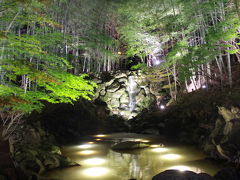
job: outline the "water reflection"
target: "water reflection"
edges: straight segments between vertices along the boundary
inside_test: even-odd
[[[95,167],[93,168],[88,168],[83,171],[83,174],[87,177],[100,177],[105,175],[109,173],[110,170],[106,168],[100,167]]]
[[[180,159],[182,156],[178,154],[163,154],[165,155],[161,155],[160,158],[165,160],[169,160],[168,161]]]
[[[83,161],[83,165],[101,165],[105,163],[106,163],[106,159],[100,158],[89,158],[91,159],[87,159]]]
[[[94,144],[94,142],[88,142],[88,144]]]
[[[147,136],[133,134],[127,135],[118,134],[120,135],[107,135],[108,138],[103,141],[94,142],[94,144],[89,143],[91,139],[88,143],[75,146],[66,146],[62,148],[62,153],[83,166],[77,167],[55,170],[47,173],[47,177],[63,180],[77,180],[75,179],[84,180],[125,180],[130,179],[145,180],[150,179],[155,175],[162,171],[169,169],[176,169],[180,171],[190,170],[198,173],[201,172],[205,172],[212,175],[222,167],[218,166],[204,159],[205,155],[195,149],[195,148],[187,146],[171,146],[165,145],[165,148],[161,143],[163,142],[156,142],[156,137],[152,138]],[[111,145],[115,142],[125,141],[124,140],[140,141],[149,140],[149,143],[153,142],[149,148],[136,150],[116,152],[111,150]]]
[[[103,134],[98,134],[100,135],[96,135],[93,137],[98,137],[102,138],[103,137],[107,137],[107,135]]]
[[[183,165],[179,165],[177,166],[173,166],[166,169],[178,170],[182,172],[187,171],[192,171],[196,173],[202,173],[203,172],[200,168],[194,167]]]
[[[97,151],[89,150],[82,150],[84,151],[79,151],[78,154],[81,155],[89,155],[97,153],[95,152]]]
[[[163,148],[161,147],[159,148],[155,148],[150,151],[161,153],[161,152],[165,152],[169,150],[167,148]]]
[[[94,146],[87,144],[83,144],[85,145],[79,145],[78,147],[81,149],[88,149],[93,147]]]

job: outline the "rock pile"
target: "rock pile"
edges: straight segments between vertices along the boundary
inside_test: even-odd
[[[127,120],[132,118],[136,116],[145,109],[149,109],[154,102],[156,102],[157,97],[161,97],[161,85],[157,86],[150,83],[145,74],[140,71],[135,71],[133,72],[129,72],[112,74],[111,77],[106,80],[102,78],[97,80],[99,87],[96,93],[95,99],[100,99],[106,103],[112,115],[117,115],[122,117]]]
[[[220,116],[216,121],[214,128],[211,133],[209,137],[209,140],[207,145],[211,144],[215,146],[218,152],[221,157],[227,159],[227,160],[235,163],[240,164],[240,140],[239,142],[240,136],[240,109],[236,107],[230,107],[230,109],[228,109],[224,107],[218,107],[218,112]]]
[[[10,149],[14,160],[16,164],[26,175],[34,177],[40,177],[40,173],[41,174],[47,170],[62,167],[75,166],[79,165],[70,160],[70,159],[65,157],[61,155],[60,148],[56,144],[53,136],[49,134],[44,130],[39,121],[35,122],[27,122],[22,125],[15,133],[10,139]]]

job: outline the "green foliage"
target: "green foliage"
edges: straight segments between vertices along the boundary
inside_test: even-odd
[[[133,65],[131,68],[131,70],[143,70],[148,67],[147,66],[145,63],[140,63],[136,65]]]
[[[221,0],[201,1],[191,0],[187,1],[177,0],[166,1],[160,0],[149,1],[145,0],[131,0],[122,2],[119,9],[120,19],[120,23],[119,31],[122,35],[122,40],[128,45],[127,54],[129,56],[139,55],[143,56],[151,54],[158,48],[163,49],[167,52],[166,57],[167,62],[161,65],[164,68],[171,68],[172,66],[176,66],[179,79],[183,81],[192,76],[194,72],[198,72],[200,66],[215,60],[215,57],[222,55],[224,51],[231,54],[239,54],[239,35],[240,21],[234,8],[229,0]],[[215,18],[216,12],[219,17]]]
[[[68,40],[70,45],[72,36],[64,35],[63,33],[57,32],[55,28],[61,27],[60,25],[50,18],[42,14],[47,11],[46,9],[46,1],[28,0],[30,1],[12,1],[8,3],[4,1],[1,3],[8,8],[2,15],[1,20],[8,25],[9,30],[7,31],[2,30],[0,34],[1,55],[0,58],[0,70],[3,75],[1,77],[0,92],[0,112],[5,112],[10,114],[17,111],[25,113],[30,113],[35,110],[40,111],[44,105],[43,102],[45,101],[53,103],[72,103],[81,97],[90,100],[96,86],[97,85],[86,78],[88,78],[86,74],[76,76],[68,72],[73,67],[65,56],[54,49],[63,49],[65,46],[65,41]],[[15,33],[15,29],[28,29],[29,32],[21,33]]]
[[[43,105],[41,101],[39,101],[44,94],[44,93],[36,91],[34,92],[29,92],[25,93],[23,89],[19,87],[12,85],[0,85],[0,111],[5,111],[9,112],[14,111],[18,111],[26,113],[30,113],[35,110],[38,111],[39,111],[42,109]]]

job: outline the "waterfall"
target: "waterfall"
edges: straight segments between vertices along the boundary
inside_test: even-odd
[[[134,76],[129,76],[128,80],[129,82],[128,88],[129,98],[129,109],[131,112],[135,109],[136,103],[136,96],[138,92],[138,86],[134,78]]]

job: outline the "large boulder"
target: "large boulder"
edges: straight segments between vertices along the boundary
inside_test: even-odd
[[[184,172],[177,170],[167,170],[165,171],[160,173],[153,177],[152,180],[214,180],[210,175],[203,173],[198,174],[191,171],[184,171]]]
[[[149,147],[149,144],[141,143],[142,142],[130,141],[123,141],[125,142],[121,142],[114,145],[112,147],[113,150],[128,150],[137,149]]]
[[[240,116],[239,114],[240,110],[236,107],[231,107],[231,109],[228,109],[224,107],[218,107],[218,111],[222,118],[221,117],[216,120],[215,126],[209,137],[210,137],[210,142],[208,143],[211,143],[215,145],[217,150],[220,157],[236,163],[240,163],[240,141],[239,143],[240,135]]]
[[[57,145],[52,135],[46,132],[40,122],[41,121],[35,120],[36,121],[27,120],[22,126],[18,128],[14,135],[9,138],[12,151],[13,159],[19,168],[27,175],[31,177],[37,177],[44,172],[51,169],[58,168],[73,166],[78,166],[78,164],[65,157],[61,155],[60,149]]]
[[[136,116],[141,113],[145,109],[150,109],[152,104],[156,103],[156,96],[150,92],[150,84],[152,83],[146,81],[146,75],[140,72],[128,72],[123,73],[119,73],[111,74],[110,78],[97,82],[101,82],[96,90],[96,94],[95,99],[99,99],[105,102],[107,105],[111,115],[115,115],[122,116],[126,121]]]

